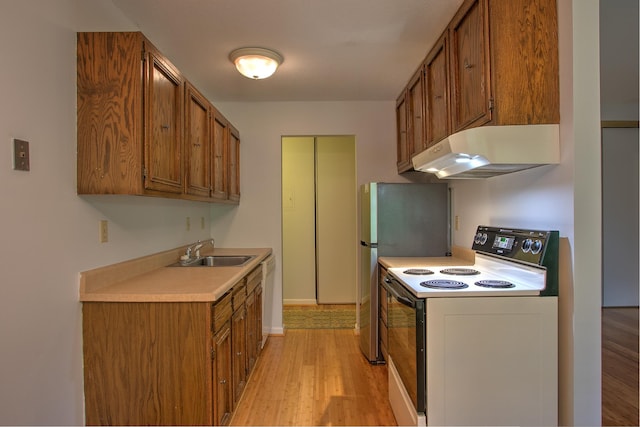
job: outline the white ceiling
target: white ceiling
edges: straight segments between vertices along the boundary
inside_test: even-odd
[[[149,0],[113,0],[114,4],[212,101],[299,101],[394,100],[460,5],[462,0]],[[251,80],[240,75],[228,58],[230,51],[242,47],[267,47],[284,55],[284,62],[273,77],[263,80]]]
[[[111,0],[212,102],[235,101],[344,101],[394,100],[460,5],[461,0]],[[601,44],[606,47],[602,52],[602,103],[625,103],[638,101],[638,0],[607,0],[601,2]],[[238,47],[268,47],[284,55],[284,63],[272,78],[264,80],[250,80],[240,75],[228,59],[228,54]]]

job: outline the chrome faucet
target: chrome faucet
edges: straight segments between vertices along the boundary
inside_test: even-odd
[[[189,260],[192,256],[192,253],[195,253],[196,258],[200,256],[199,253],[200,250],[204,245],[209,244],[215,249],[215,241],[213,238],[211,239],[203,242],[199,240],[195,243],[186,248],[186,256]]]

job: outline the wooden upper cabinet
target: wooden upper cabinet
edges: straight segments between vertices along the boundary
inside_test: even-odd
[[[232,203],[239,202],[239,183],[231,189],[238,194],[229,199],[228,167],[229,123],[225,120],[223,141],[216,145],[216,121],[211,119],[213,107],[152,44],[139,32],[77,33],[77,194],[120,194],[143,195]],[[239,157],[234,157],[233,164],[234,170],[239,170]]]
[[[228,190],[229,200],[233,202],[239,202],[240,198],[240,138],[238,130],[230,124],[229,126],[228,153]]]
[[[492,125],[556,124],[560,122],[559,91],[559,66],[557,5],[556,0],[489,0],[489,13],[494,102]]]
[[[460,8],[450,24],[452,88],[452,113],[453,131],[456,132],[465,128],[484,124],[491,120],[491,89],[488,27],[487,0],[467,0]]]
[[[219,200],[228,200],[228,183],[227,176],[228,172],[227,161],[228,154],[229,124],[225,118],[215,109],[212,116],[213,141],[212,148],[212,160],[211,158],[212,170],[211,176],[212,182],[212,198]]]
[[[408,117],[409,139],[408,143],[409,153],[409,159],[415,154],[419,153],[425,148],[424,127],[425,112],[424,93],[424,67],[421,65],[412,78],[409,83],[407,91],[408,103]]]
[[[408,123],[407,119],[408,115],[408,105],[406,101],[406,91],[405,89],[396,101],[396,121],[397,143],[397,168],[399,173],[401,173],[411,169],[412,165],[409,155],[408,139]]]
[[[144,136],[145,156],[145,189],[179,194],[183,192],[183,161],[182,154],[184,91],[184,79],[178,71],[149,44],[145,42],[145,48],[148,52],[145,65],[146,70],[144,86],[147,97],[145,112],[146,123]]]
[[[201,197],[206,200],[210,197],[211,189],[211,147],[212,143],[211,120],[211,106],[205,97],[201,95],[188,81],[185,86],[186,97],[185,108],[185,158],[186,180],[185,184],[187,194]]]
[[[142,139],[144,134],[143,101],[143,84],[147,79],[143,69],[145,54],[142,34],[138,33],[77,33],[77,190],[79,194],[144,194],[143,182],[144,164]]]
[[[450,114],[450,93],[448,60],[449,62],[448,47],[448,32],[445,32],[438,41],[427,56],[425,63],[425,120],[426,148],[433,145],[449,135],[450,131],[450,126],[449,122]]]
[[[464,0],[446,29],[427,55],[424,62],[424,148],[432,146],[451,134],[474,127],[486,125],[496,126],[505,125],[555,124],[560,122],[559,105],[559,74],[557,0]],[[411,156],[418,147],[415,139],[421,134],[411,111],[417,109],[418,80],[413,75],[396,104],[398,161],[399,173],[411,170]]]

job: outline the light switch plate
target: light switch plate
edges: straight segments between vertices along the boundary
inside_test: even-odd
[[[29,142],[27,141],[17,139],[13,139],[14,145],[14,170],[30,171],[29,152]]]

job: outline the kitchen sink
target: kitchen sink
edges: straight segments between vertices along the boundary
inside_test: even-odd
[[[206,256],[195,258],[189,261],[180,261],[169,266],[173,267],[236,267],[244,265],[256,256],[242,255],[213,255],[211,256]]]

